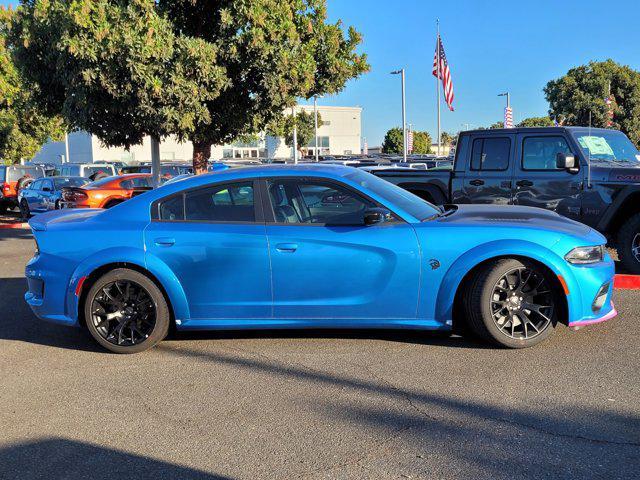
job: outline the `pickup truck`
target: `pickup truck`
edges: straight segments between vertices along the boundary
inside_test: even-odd
[[[368,171],[407,190],[436,205],[453,204],[507,204],[533,206],[555,211],[559,214],[588,225],[606,235],[611,245],[617,248],[620,261],[630,273],[640,274],[640,152],[621,131],[583,127],[546,127],[464,131],[459,135],[455,159],[452,166],[425,170],[395,167],[369,167]]]

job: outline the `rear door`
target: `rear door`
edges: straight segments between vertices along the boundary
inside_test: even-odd
[[[420,281],[420,255],[417,238],[413,227],[400,219],[394,219],[378,225],[364,226],[364,210],[378,205],[346,185],[328,179],[298,178],[275,178],[265,181],[263,197],[268,199],[265,210],[272,268],[275,318],[288,319],[300,324],[332,326],[367,325],[382,319],[415,319]]]
[[[42,181],[41,188],[38,193],[38,197],[39,209],[44,210],[49,210],[54,208],[54,201],[53,197],[54,193],[54,189],[53,180],[44,178]]]
[[[41,179],[37,179],[27,188],[23,190],[22,194],[22,198],[26,200],[29,207],[29,210],[33,212],[41,210],[41,199],[40,201],[42,182],[45,181]]]
[[[462,198],[469,203],[482,204],[497,204],[506,205],[512,202],[512,185],[514,146],[514,135],[499,135],[471,137],[470,156],[467,160],[468,164],[464,176]]]
[[[577,168],[573,173],[556,167],[556,157],[558,153],[572,154],[578,159],[577,152],[573,152],[566,138],[561,134],[518,134],[517,163],[515,178],[514,204],[537,207],[555,211],[564,216],[578,220],[581,216],[581,212],[583,188],[582,176]]]
[[[150,262],[159,260],[170,268],[176,276],[186,295],[191,315],[191,320],[195,322],[211,320],[223,325],[225,319],[247,320],[272,318],[272,295],[269,256],[261,204],[258,200],[254,179],[233,182],[216,184],[185,191],[155,202],[152,207],[152,221],[145,231],[146,256]]]

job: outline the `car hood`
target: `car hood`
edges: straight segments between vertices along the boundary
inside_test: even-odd
[[[640,162],[622,166],[622,164],[613,165],[609,163],[600,163],[592,162],[591,169],[592,182],[597,181],[631,184],[640,184]]]
[[[453,211],[437,219],[438,223],[450,225],[471,226],[476,226],[480,228],[505,227],[514,227],[543,229],[576,236],[587,236],[592,229],[583,224],[559,215],[554,212],[539,208],[518,206],[474,205],[457,205],[452,207]]]

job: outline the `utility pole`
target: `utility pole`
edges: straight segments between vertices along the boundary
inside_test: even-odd
[[[441,69],[440,54],[440,45],[441,45],[439,29],[439,19],[437,19],[437,37],[436,56],[437,60],[436,69],[437,74],[436,79],[437,103],[437,156],[439,156],[441,151],[441,117],[440,94]]]
[[[70,163],[69,142],[68,144],[68,134],[69,133],[65,132],[65,161],[66,163]]]
[[[315,161],[318,162],[319,160],[319,153],[318,148],[319,150],[318,133],[318,121],[317,100],[317,96],[314,96],[314,116],[315,138]]]
[[[295,111],[295,107],[296,106],[292,107],[293,127],[293,150],[294,150],[293,154],[294,164],[298,164],[298,154],[297,135],[296,116]]]
[[[403,161],[406,162],[407,160],[407,140],[406,117],[406,113],[405,90],[405,68],[390,72],[394,75],[401,74],[402,102],[402,119],[403,141]]]
[[[160,139],[154,135],[150,135],[151,145],[151,157],[152,161],[151,168],[151,176],[153,188],[156,188],[160,186]]]

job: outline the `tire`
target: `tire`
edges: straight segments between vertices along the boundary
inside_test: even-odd
[[[619,259],[627,271],[632,274],[640,274],[640,213],[637,213],[624,223],[620,229],[617,236],[617,247]]]
[[[0,202],[0,214],[4,214],[7,210],[8,206],[6,203],[2,202],[1,204]]]
[[[28,202],[24,199],[23,198],[19,206],[21,215],[24,220],[28,220],[31,216],[30,208],[29,207]]]
[[[489,263],[478,271],[469,284],[470,288],[464,299],[464,312],[470,328],[477,336],[496,345],[509,348],[524,348],[533,346],[545,340],[552,334],[557,322],[557,314],[559,306],[559,295],[549,273],[535,263],[511,259],[501,259]]]
[[[61,209],[60,208],[60,200],[56,200],[54,205],[54,209],[57,210]]]
[[[170,314],[167,302],[161,290],[150,278],[139,272],[124,268],[118,268],[107,273],[98,279],[90,288],[84,301],[83,310],[88,330],[93,337],[100,345],[114,353],[125,354],[139,353],[151,348],[166,337],[170,324]]]

